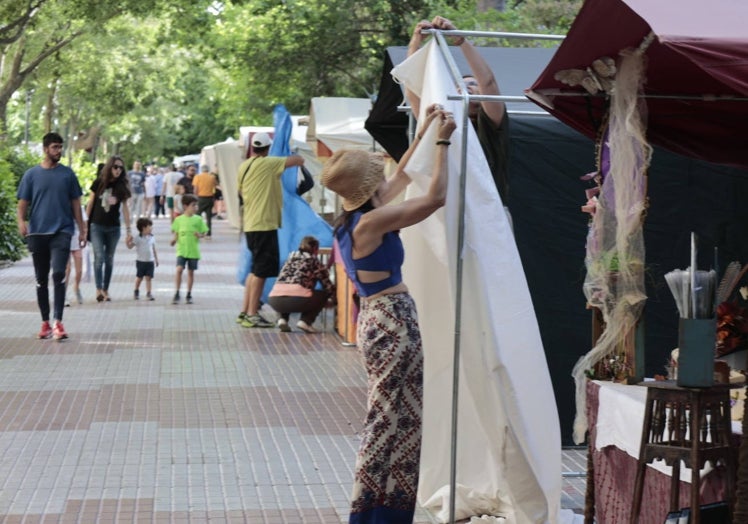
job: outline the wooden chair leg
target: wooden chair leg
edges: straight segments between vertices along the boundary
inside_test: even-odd
[[[680,485],[680,460],[677,460],[672,467],[671,481],[670,498],[670,504],[669,511],[673,512],[679,510],[680,506],[679,498],[680,499],[679,493]]]
[[[633,500],[631,512],[629,520],[630,524],[637,524],[641,508],[644,483],[647,465],[645,454],[646,445],[649,439],[652,428],[652,415],[654,407],[654,400],[651,395],[651,391],[648,390],[647,395],[639,452]]]
[[[689,522],[692,524],[700,524],[700,486],[701,480],[700,476],[701,458],[701,451],[699,434],[701,426],[702,409],[701,400],[698,398],[692,401],[690,417],[690,437],[692,445],[691,454],[691,497],[690,495],[691,514]]]

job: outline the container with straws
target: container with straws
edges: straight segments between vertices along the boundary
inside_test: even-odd
[[[674,270],[665,275],[666,281],[674,297],[679,313],[679,347],[677,385],[684,387],[711,387],[714,383],[714,364],[716,337],[716,320],[714,316],[714,304],[717,274],[715,270],[704,271],[696,269],[696,234],[691,234],[691,266],[685,270]]]

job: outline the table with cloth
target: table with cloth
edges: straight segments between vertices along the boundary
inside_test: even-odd
[[[586,521],[590,522],[593,515],[600,523],[628,522],[632,504],[647,391],[646,387],[603,381],[591,381],[587,382],[587,414],[589,422],[589,455],[588,500],[586,511]],[[669,510],[670,478],[671,468],[658,460],[650,465],[645,478],[641,516],[641,523],[662,524]],[[701,495],[702,504],[723,500],[725,471],[721,465],[715,468],[708,464],[702,472]],[[680,507],[689,507],[691,470],[681,465]],[[737,453],[740,432],[740,423],[733,420],[732,427],[735,449]]]

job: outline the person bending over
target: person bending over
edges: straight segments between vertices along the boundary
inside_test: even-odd
[[[301,241],[298,250],[290,253],[280,272],[270,293],[268,302],[281,316],[277,323],[279,329],[284,332],[291,332],[289,321],[291,313],[301,312],[301,317],[297,324],[298,328],[308,333],[317,333],[313,325],[317,317],[334,293],[334,286],[330,280],[328,268],[317,257],[319,250],[319,242],[314,236],[306,236]],[[324,289],[315,289],[318,282]]]

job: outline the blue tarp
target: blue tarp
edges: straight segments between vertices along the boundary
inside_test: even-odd
[[[321,247],[332,247],[332,229],[309,205],[304,199],[296,194],[298,175],[298,167],[293,167],[285,170],[281,178],[283,193],[282,225],[278,232],[281,264],[285,260],[290,252],[296,250],[302,238],[309,235],[315,236],[319,241]],[[291,115],[281,103],[274,108],[273,115],[275,132],[273,143],[270,149],[270,156],[287,156],[291,155],[290,144],[292,125]],[[250,272],[252,257],[242,235],[237,271],[237,282],[243,285]],[[275,277],[266,280],[261,301],[266,302],[270,290],[275,282]]]

